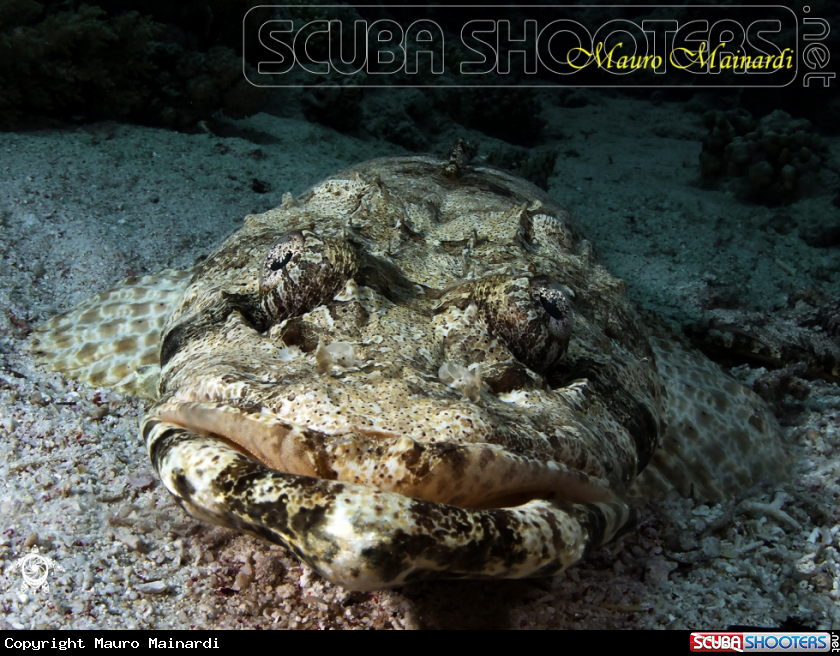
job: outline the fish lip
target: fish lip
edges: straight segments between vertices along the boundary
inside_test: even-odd
[[[485,443],[457,444],[445,442],[418,442],[408,435],[391,431],[356,429],[335,436],[266,413],[249,412],[230,404],[196,401],[171,401],[158,405],[150,414],[159,420],[176,425],[193,433],[218,439],[240,453],[272,469],[296,475],[361,484],[410,497],[467,508],[494,509],[520,506],[534,500],[550,500],[560,503],[594,503],[614,501],[618,498],[607,483],[561,462],[548,459],[542,461],[517,455],[500,446]],[[372,476],[379,465],[389,470],[392,476],[365,480],[365,474]],[[380,460],[372,459],[364,448],[371,449]]]

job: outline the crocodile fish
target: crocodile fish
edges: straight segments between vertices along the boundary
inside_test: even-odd
[[[778,479],[786,467],[781,432],[765,402],[655,322],[644,321],[627,295],[625,283],[611,275],[568,211],[535,185],[500,170],[470,163],[468,147],[448,158],[412,156],[377,159],[339,171],[272,211],[246,217],[244,224],[193,270],[132,278],[42,325],[33,336],[32,353],[46,365],[89,385],[111,387],[153,399],[139,429],[161,482],[188,513],[205,522],[232,528],[284,546],[323,576],[352,590],[375,590],[428,579],[537,577],[559,573],[633,525],[632,497],[673,489],[705,499],[721,499],[761,481]]]

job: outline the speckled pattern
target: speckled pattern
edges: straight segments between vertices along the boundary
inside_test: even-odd
[[[245,218],[245,224],[202,263],[184,290],[169,287],[180,299],[161,333],[159,398],[140,429],[163,484],[193,516],[283,544],[325,577],[352,589],[377,589],[430,578],[542,576],[564,570],[626,526],[633,514],[625,500],[639,474],[656,455],[648,489],[677,485],[719,497],[760,478],[777,476],[782,461],[778,427],[760,400],[685,347],[651,346],[647,330],[624,293],[624,283],[609,274],[567,211],[534,185],[494,169],[464,165],[451,177],[445,160],[416,156],[376,160],[341,171],[273,211]],[[107,356],[94,364],[75,350],[68,367],[74,313],[47,324],[36,337],[33,353],[84,380],[107,365]],[[153,374],[146,368],[136,375],[138,392]],[[656,443],[670,426],[666,450],[655,451]]]

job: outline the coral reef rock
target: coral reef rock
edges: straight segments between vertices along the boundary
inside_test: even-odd
[[[817,183],[817,175],[826,164],[829,154],[825,143],[807,119],[794,119],[783,111],[777,110],[757,121],[745,109],[735,109],[727,111],[710,110],[702,117],[710,133],[704,138],[700,162],[701,172],[704,178],[729,178],[737,180],[736,191],[740,196],[765,204],[774,205],[794,200]]]

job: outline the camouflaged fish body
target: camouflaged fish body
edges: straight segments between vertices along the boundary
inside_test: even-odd
[[[284,545],[327,578],[352,589],[374,589],[432,578],[540,576],[562,571],[624,528],[632,515],[626,499],[639,474],[654,459],[646,477],[651,489],[675,484],[715,498],[779,472],[782,450],[777,426],[762,402],[696,355],[650,338],[619,281],[607,272],[567,211],[530,183],[492,168],[461,166],[458,177],[448,175],[445,162],[426,155],[375,160],[341,171],[272,211],[252,217],[166,298],[178,299],[160,334],[159,393],[140,430],[164,485],[192,515]],[[55,319],[37,334],[33,353],[84,380],[93,337],[92,302],[86,309],[87,345],[74,338],[73,313]],[[132,351],[125,341],[118,347],[97,345],[119,371],[108,377],[102,357],[91,380],[141,392],[157,370],[146,361],[132,380]],[[135,284],[137,305],[156,292],[151,279]],[[142,311],[124,311],[124,321],[137,321]],[[717,397],[705,390],[736,385]],[[654,452],[664,434],[669,448]]]

